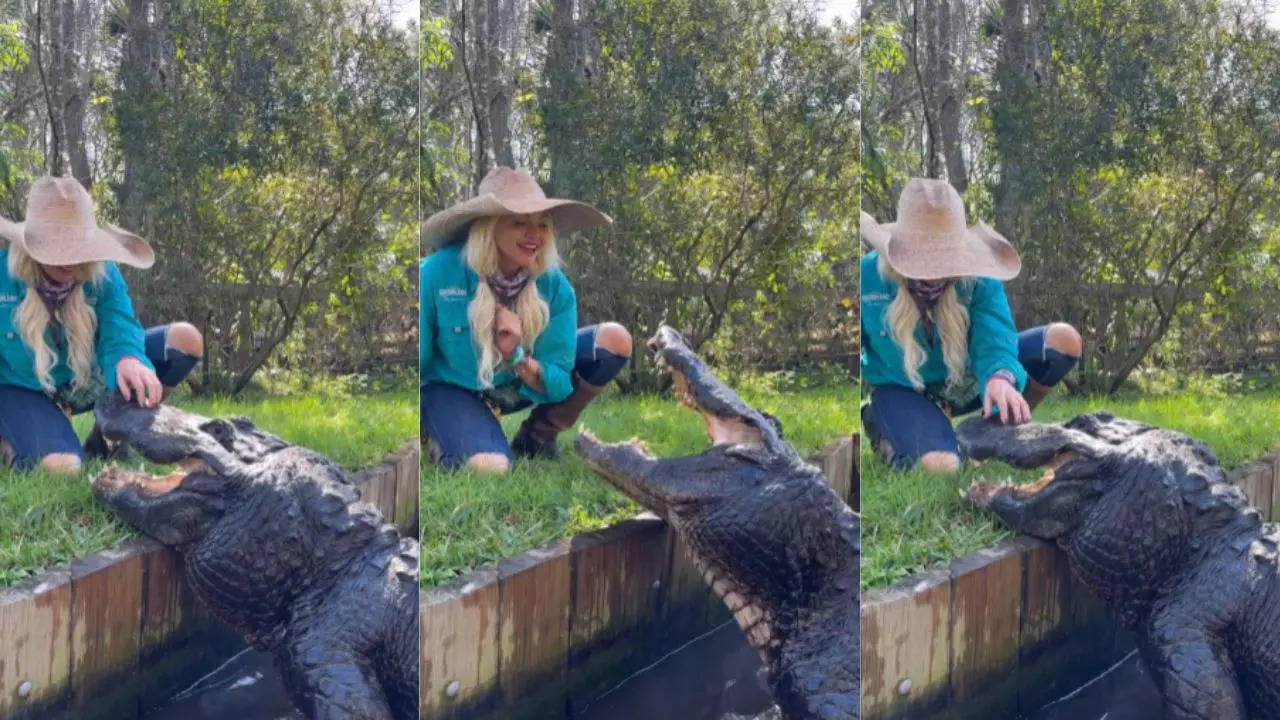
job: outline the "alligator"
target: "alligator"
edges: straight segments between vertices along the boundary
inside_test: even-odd
[[[248,419],[209,419],[168,406],[144,409],[113,394],[101,396],[95,407],[96,421],[106,440],[126,445],[149,461],[178,466],[174,472],[158,475],[112,465],[91,481],[95,497],[146,534],[184,554],[186,582],[211,612],[259,649],[273,653],[290,696],[301,712],[316,720],[407,720],[418,715],[418,544],[386,523],[375,507],[358,501],[359,493],[341,469],[319,453],[290,444],[255,427]]]
[[[1066,554],[1074,574],[1112,609],[1123,626],[1136,633],[1140,654],[1163,695],[1165,716],[1171,720],[1280,720],[1280,571],[1277,566],[1280,527],[1264,522],[1239,489],[1228,483],[1216,458],[1204,444],[1189,437],[1099,412],[1080,416],[1061,424],[1005,425],[973,418],[956,429],[961,449],[973,460],[995,457],[1016,467],[1049,467],[1039,480],[1028,485],[974,482],[963,494],[1019,531],[1056,543]]]
[[[772,694],[785,720],[856,720],[859,716],[859,517],[830,488],[819,469],[804,461],[783,437],[781,425],[775,418],[749,406],[712,374],[676,330],[663,325],[648,343],[658,367],[670,373],[678,402],[702,413],[713,446],[697,456],[658,460],[640,440],[605,444],[584,428],[576,439],[576,448],[594,472],[674,527],[712,590],[723,600],[751,644],[761,655]]]

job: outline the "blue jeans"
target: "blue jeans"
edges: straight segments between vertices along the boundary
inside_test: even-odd
[[[0,385],[0,437],[8,442],[13,451],[12,466],[24,470],[34,468],[43,457],[52,454],[76,454],[83,462],[85,454],[68,417],[44,392],[8,385]],[[163,385],[173,386],[185,379],[199,359],[167,346],[166,339],[169,325],[148,328],[144,337],[144,352],[154,366]],[[103,372],[114,372],[114,368],[104,368]]]
[[[929,398],[912,388],[886,385],[872,387],[871,402],[862,408],[862,420],[867,438],[887,462],[900,469],[909,469],[926,453],[938,451],[961,455],[950,418]],[[1046,387],[1055,386],[1080,360],[1045,346],[1046,325],[1021,332],[1018,338],[1018,358],[1030,379]],[[981,394],[967,405],[955,409],[955,415],[967,414],[982,408],[982,399]],[[881,449],[886,443],[889,455],[885,457]]]
[[[450,469],[462,467],[471,456],[482,453],[504,454],[510,460],[514,460],[510,445],[503,432],[497,417],[486,401],[483,393],[447,383],[429,383],[421,387],[421,434],[435,441],[439,464]],[[618,355],[596,345],[597,324],[578,329],[573,373],[594,386],[606,385],[625,367],[628,357]],[[503,413],[517,412],[534,404],[521,397],[517,402],[507,404],[500,408]]]

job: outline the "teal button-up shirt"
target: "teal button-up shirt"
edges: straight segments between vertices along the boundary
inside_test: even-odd
[[[1027,375],[1017,356],[1017,334],[1002,283],[994,278],[981,277],[957,286],[958,298],[968,308],[970,321],[969,334],[969,369],[981,390],[988,378],[999,370],[1007,370],[1015,376],[1019,392],[1025,388]],[[902,348],[894,342],[887,325],[887,310],[898,292],[898,283],[881,276],[877,268],[878,252],[873,250],[862,257],[860,271],[862,349],[860,361],[862,378],[871,385],[894,385],[912,387],[904,368]],[[918,325],[914,334],[926,353],[926,361],[919,371],[925,386],[946,381],[947,373],[940,342],[931,345],[926,342],[922,326]]]
[[[455,243],[438,250],[420,262],[420,371],[422,383],[443,382],[473,390],[483,390],[477,377],[478,353],[474,345],[467,310],[481,279],[463,260],[463,243]],[[520,395],[537,404],[562,401],[572,392],[571,375],[576,349],[577,319],[576,296],[563,272],[553,267],[534,281],[538,291],[550,308],[549,323],[535,341],[531,354],[541,366],[545,393],[539,393],[521,382],[519,389]],[[520,381],[510,370],[502,369],[495,372],[493,379],[494,387]]]
[[[126,284],[116,265],[109,262],[105,264],[105,276],[100,281],[88,283],[84,289],[87,302],[94,308],[97,320],[95,347],[97,360],[108,390],[116,390],[115,366],[122,357],[132,356],[154,369],[144,352],[143,329],[135,317]],[[27,284],[9,275],[7,268],[9,250],[0,250],[0,383],[39,391],[43,390],[35,373],[33,352],[24,343],[16,326],[16,310],[27,295]],[[52,328],[48,336],[51,346],[58,350],[58,357],[51,373],[53,384],[60,387],[71,382],[74,377],[68,364],[65,343],[54,342]]]

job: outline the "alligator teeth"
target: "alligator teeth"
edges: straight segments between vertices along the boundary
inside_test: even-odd
[[[714,581],[711,585],[718,597],[727,599],[726,595],[731,593],[735,588],[734,584],[727,579],[722,578]]]
[[[769,643],[772,638],[771,631],[768,623],[756,623],[756,624],[744,630],[751,645],[755,648],[759,649],[765,647]]]
[[[731,612],[736,614],[745,607],[749,607],[746,599],[738,593],[730,591],[722,595],[722,599]]]
[[[741,628],[748,630],[758,624],[764,618],[765,614],[757,605],[751,604],[747,604],[734,611],[734,616]]]

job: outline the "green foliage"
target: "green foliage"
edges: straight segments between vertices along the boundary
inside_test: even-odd
[[[857,169],[857,35],[853,28],[818,24],[809,3],[774,0],[651,3],[643,0],[604,0],[568,19],[553,5],[534,5],[508,62],[513,85],[512,140],[519,162],[533,168],[551,194],[588,201],[614,217],[612,226],[561,242],[565,268],[576,288],[583,323],[617,320],[644,338],[663,320],[685,331],[695,347],[755,370],[831,359],[852,362],[854,330],[853,271]],[[424,207],[428,213],[468,195],[477,175],[494,161],[474,155],[489,106],[473,107],[469,87],[481,73],[478,48],[460,45],[462,32],[474,33],[458,8],[428,2],[430,60],[425,63]],[[640,364],[621,383],[654,388],[658,379]],[[453,51],[439,50],[447,28]]]
[[[950,16],[963,48],[956,69],[965,150],[969,165],[965,198],[972,220],[988,219],[1020,249],[1024,270],[1008,287],[1020,327],[1066,320],[1084,334],[1083,389],[1114,393],[1137,367],[1148,365],[1222,369],[1259,362],[1277,335],[1280,294],[1273,259],[1277,230],[1280,124],[1280,34],[1265,24],[1259,3],[1206,0],[1083,0],[1064,3],[1005,2],[978,7],[953,0],[916,5],[920,19],[900,4],[872,1],[864,25],[864,63],[869,74],[863,98],[864,163],[863,206],[879,218],[892,218],[897,192],[908,177],[928,172],[921,148],[929,145],[920,97],[936,90],[937,72],[923,55],[925,88],[921,88],[911,59],[915,32],[923,49],[935,40],[946,8],[965,7],[967,11]]]
[[[9,107],[15,101],[14,82],[6,80],[25,68],[30,60],[23,37],[24,27],[21,20],[0,21],[0,107]],[[0,119],[0,207],[12,205],[14,184],[19,180],[19,157],[22,152],[22,145],[17,142],[24,136],[23,127],[18,123]]]

